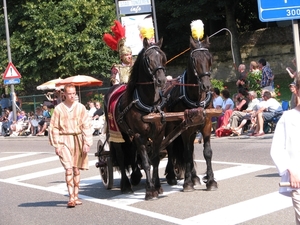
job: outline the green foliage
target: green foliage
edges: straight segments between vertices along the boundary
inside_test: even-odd
[[[117,55],[103,42],[102,37],[103,33],[110,31],[110,27],[115,19],[115,7],[110,0],[103,0],[99,1],[93,0],[88,1],[84,0],[44,1],[37,1],[31,0],[23,3],[22,8],[14,10],[11,14],[15,14],[22,15],[12,29],[10,42],[11,44],[12,60],[22,75],[22,82],[24,90],[35,90],[37,85],[51,79],[79,74],[92,75],[97,78],[109,76],[108,72],[111,66],[117,59]],[[0,62],[1,68],[5,68],[8,62],[6,54],[0,54]],[[3,44],[0,50],[4,53],[7,43]]]
[[[102,106],[104,101],[104,96],[101,92],[100,94],[95,94],[92,98],[91,100],[95,101],[99,101],[101,104]]]
[[[224,83],[223,81],[215,79],[211,79],[212,87],[217,88],[221,91],[225,88]]]
[[[260,80],[261,82],[262,72],[260,71],[256,71],[258,72],[249,72],[247,77],[249,90],[253,91],[257,91],[256,92],[260,98],[261,93]]]

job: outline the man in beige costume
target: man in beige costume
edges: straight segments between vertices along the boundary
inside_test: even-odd
[[[80,178],[80,170],[88,170],[88,153],[93,142],[91,127],[87,111],[84,105],[75,100],[76,96],[76,90],[74,85],[68,84],[64,88],[65,101],[56,106],[52,115],[49,128],[49,136],[50,144],[55,148],[55,152],[59,157],[61,163],[65,169],[65,178],[69,195],[69,201],[67,205],[69,207],[74,207],[82,204],[78,197]]]

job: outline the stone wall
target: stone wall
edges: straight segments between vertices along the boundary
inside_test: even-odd
[[[273,72],[277,78],[287,78],[289,77],[285,69],[288,66],[294,69],[294,67],[291,61],[295,56],[294,51],[293,30],[291,25],[286,27],[277,27],[261,29],[254,32],[249,32],[241,34],[239,38],[242,61],[246,66],[248,71],[251,60],[252,61],[257,61],[261,58],[265,58],[270,65]],[[233,59],[230,44],[230,34],[227,35],[210,37],[211,46],[210,51],[213,55],[212,78],[220,79],[227,82],[234,81],[236,80],[236,74],[233,65]],[[171,61],[168,65],[168,73],[174,77],[181,74],[184,70],[188,59],[189,54],[188,52]]]

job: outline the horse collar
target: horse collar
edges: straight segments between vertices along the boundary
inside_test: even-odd
[[[162,100],[160,104],[153,106],[149,106],[143,103],[140,98],[138,93],[137,89],[135,89],[133,95],[133,102],[137,108],[144,112],[149,113],[160,111],[163,109],[166,103],[166,98],[162,96],[162,92],[161,94],[161,98]]]
[[[180,82],[184,85],[180,85],[180,95],[179,99],[182,99],[185,104],[190,108],[196,108],[200,107],[204,108],[208,107],[209,104],[212,98],[212,95],[210,91],[206,93],[206,98],[202,101],[193,101],[188,98],[186,94],[185,79],[184,79],[186,75],[186,70],[182,76],[181,75]]]

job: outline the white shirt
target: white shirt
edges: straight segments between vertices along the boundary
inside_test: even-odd
[[[95,108],[97,107],[92,107],[94,108],[90,108],[88,111],[88,115],[89,117],[93,117],[93,116],[97,109]]]
[[[222,107],[223,103],[223,100],[221,96],[216,97],[218,98],[213,99],[213,107],[216,108],[218,107],[216,106],[218,106]]]
[[[300,117],[300,112],[295,109],[290,109],[292,110],[285,111],[280,119],[277,124],[275,130],[270,153],[273,160],[278,170],[282,182],[289,182],[289,172],[286,170],[291,167],[296,168],[300,171],[300,156],[299,139]],[[289,187],[281,187],[279,191],[282,193],[284,192],[288,192],[293,189]]]
[[[268,110],[269,111],[274,112],[278,111],[282,111],[282,107],[280,103],[275,99],[273,98],[271,98],[267,100],[265,104],[265,106]]]
[[[224,99],[222,105],[222,109],[225,110],[227,104],[228,105],[232,105],[228,108],[230,109],[233,109],[234,107],[234,101],[233,103],[232,99],[228,98],[229,99]]]
[[[254,110],[256,106],[260,103],[259,99],[255,98],[249,102],[248,107],[246,110]]]

